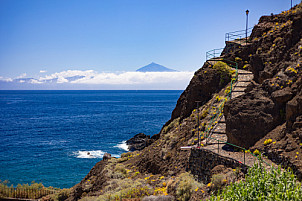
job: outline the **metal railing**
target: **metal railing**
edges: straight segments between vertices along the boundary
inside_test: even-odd
[[[253,27],[249,28],[247,30],[243,30],[231,32],[225,34],[225,41],[231,41],[236,40],[240,41],[244,39],[249,36],[252,32]]]
[[[207,145],[207,143],[209,139],[219,142],[216,144],[218,145],[217,149],[219,154],[219,145],[222,144],[226,144],[235,148],[243,151],[244,154],[243,159],[243,163],[245,166],[246,153],[250,153],[250,154],[258,159],[259,163],[263,162],[270,166],[267,162],[263,160],[255,154],[244,148],[234,144],[221,140],[212,137],[213,126],[214,127],[218,122],[218,118],[222,116],[222,114],[224,107],[225,103],[230,99],[231,99],[234,85],[238,80],[238,65],[236,62],[232,61],[222,58],[216,58],[218,57],[207,60],[206,62],[210,64],[210,65],[214,65],[219,61],[225,62],[226,63],[230,66],[236,69],[236,73],[234,77],[231,79],[230,90],[227,95],[226,97],[219,106],[215,113],[212,117],[209,124],[206,127],[204,133],[203,131],[201,135],[198,134],[200,138],[204,139]],[[273,169],[276,170],[276,168],[272,166]]]
[[[214,49],[207,52],[206,53],[206,61],[207,61],[213,58],[220,57],[222,52],[223,52],[223,49],[225,48],[222,48],[218,49]]]
[[[211,65],[213,65],[209,62],[215,63],[219,61],[222,61],[228,63],[228,65],[236,69],[235,76],[231,79],[230,90],[227,95],[225,99],[223,101],[219,106],[218,109],[212,117],[210,121],[210,124],[208,124],[204,132],[202,137],[206,139],[207,141],[207,138],[211,137],[212,132],[211,132],[213,127],[215,123],[221,115],[222,111],[223,111],[224,105],[231,97],[234,84],[237,82],[238,78],[238,64],[235,62],[221,58],[214,58],[206,61]]]

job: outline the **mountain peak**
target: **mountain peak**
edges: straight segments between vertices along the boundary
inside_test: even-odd
[[[138,72],[177,72],[176,70],[172,69],[166,67],[161,65],[154,62],[153,62],[149,64],[136,70]]]

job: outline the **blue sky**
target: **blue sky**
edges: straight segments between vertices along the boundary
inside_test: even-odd
[[[194,0],[51,0],[0,0],[0,78],[35,77],[44,76],[69,70],[87,71],[91,70],[101,73],[124,72],[133,71],[151,62],[155,62],[176,70],[192,72],[200,68],[205,60],[205,52],[215,48],[220,48],[224,46],[224,33],[232,31],[240,30],[245,28],[245,10],[250,9],[249,25],[256,25],[260,16],[280,12],[290,8],[290,0],[235,0],[231,1],[215,0],[210,1]],[[295,4],[301,0],[293,0]]]

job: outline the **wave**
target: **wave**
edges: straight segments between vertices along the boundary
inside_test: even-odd
[[[128,151],[129,151],[128,144],[127,146],[126,141],[122,141],[122,142],[118,144],[115,146],[113,146],[123,150]]]
[[[77,157],[75,158],[103,158],[103,155],[106,153],[100,150],[93,150],[95,151],[91,150],[93,151],[77,151],[72,153]]]
[[[77,151],[72,153],[74,154],[76,158],[103,158],[103,157],[105,153],[101,150],[94,150],[90,151]],[[112,158],[113,157],[119,158],[121,156],[117,154],[111,154]]]

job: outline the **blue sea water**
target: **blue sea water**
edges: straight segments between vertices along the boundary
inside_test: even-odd
[[[126,150],[125,141],[140,132],[150,135],[158,133],[165,122],[169,119],[179,97],[182,91],[0,91],[0,180],[8,180],[15,185],[19,183],[41,182],[46,186],[51,186],[63,188],[69,188],[81,181],[95,164],[102,159],[103,154],[107,152],[117,157]]]

